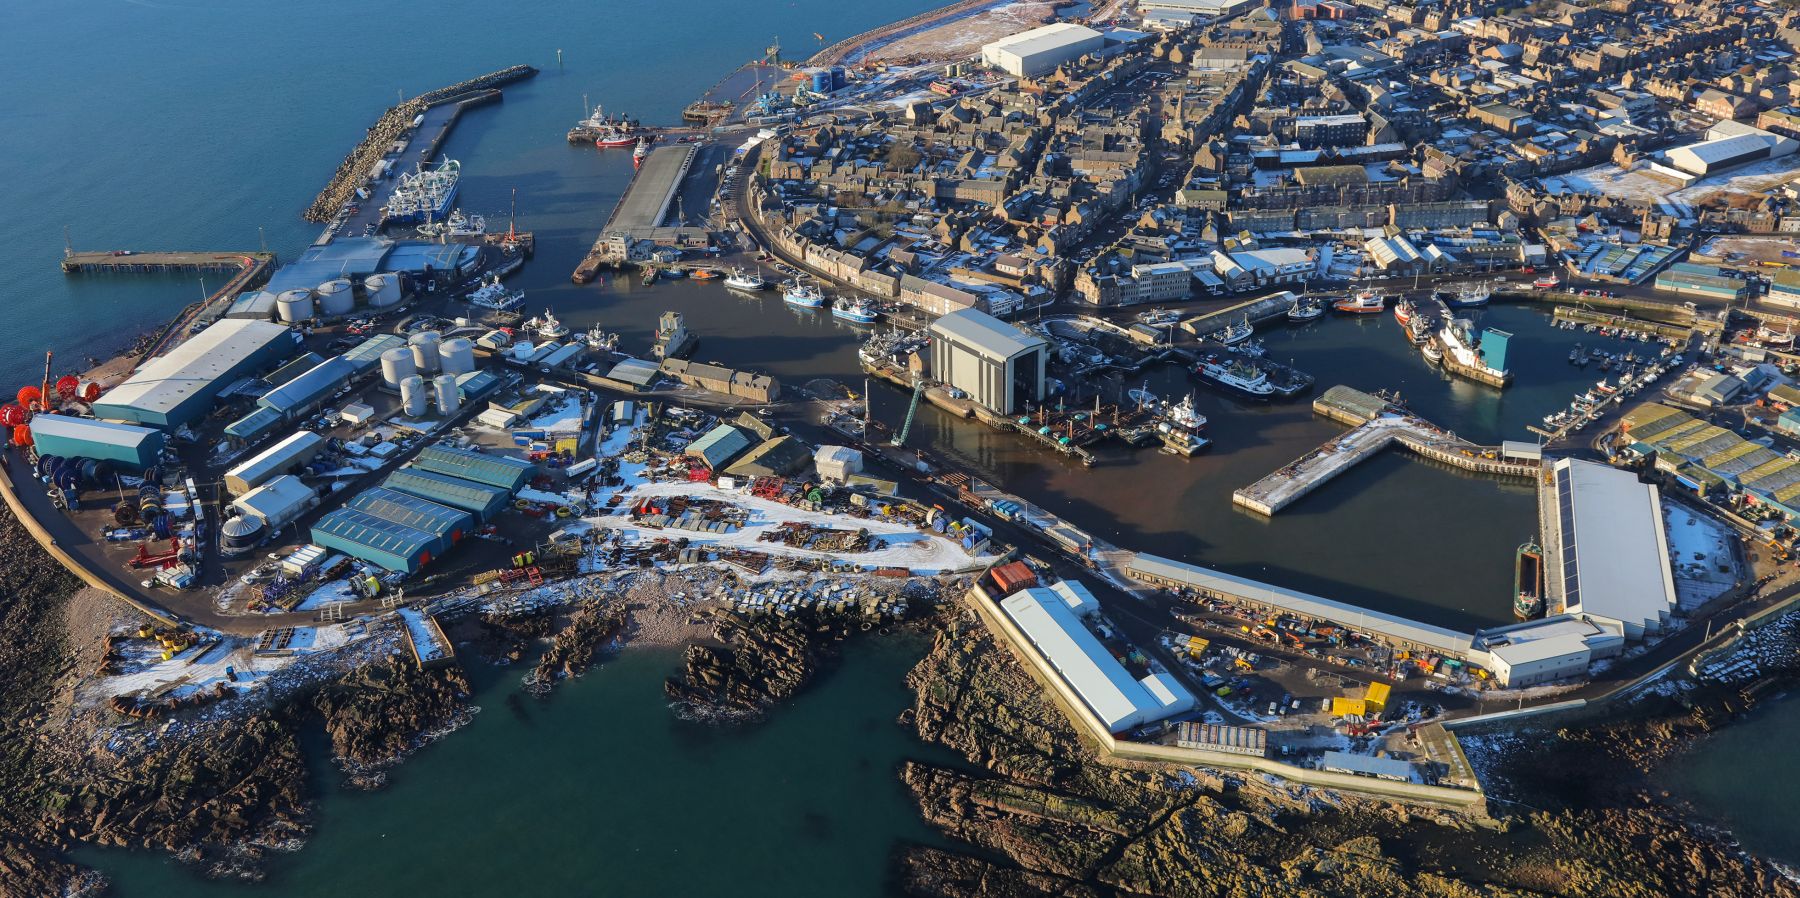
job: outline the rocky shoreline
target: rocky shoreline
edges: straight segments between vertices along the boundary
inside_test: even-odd
[[[774,705],[794,696],[812,680],[823,666],[837,659],[839,642],[849,634],[847,628],[823,621],[808,613],[793,618],[766,616],[746,621],[724,618],[717,624],[714,642],[690,644],[685,651],[683,672],[666,680],[665,691],[677,716],[692,721],[716,723],[748,723],[763,719]]]

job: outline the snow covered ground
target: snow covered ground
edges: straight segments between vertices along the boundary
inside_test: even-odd
[[[1571,189],[1582,192],[1700,206],[1718,194],[1757,194],[1800,176],[1800,163],[1794,155],[1757,163],[1714,176],[1703,178],[1684,188],[1677,189],[1670,180],[1653,175],[1645,170],[1625,171],[1615,164],[1609,163],[1560,175],[1555,178]]]
[[[213,689],[217,684],[227,683],[242,691],[263,689],[269,680],[301,662],[365,642],[379,630],[363,620],[354,620],[324,626],[296,628],[284,654],[257,654],[255,638],[233,637],[202,630],[200,643],[166,661],[158,659],[152,643],[127,642],[125,673],[99,678],[84,688],[88,698],[102,700],[115,696],[141,695],[147,698],[180,697]]]
[[[1739,578],[1731,543],[1734,537],[1724,525],[1672,502],[1664,502],[1665,527],[1679,608],[1689,613],[1729,590]]]

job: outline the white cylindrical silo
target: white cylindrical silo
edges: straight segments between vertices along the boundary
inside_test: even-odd
[[[419,374],[433,374],[439,371],[441,335],[436,331],[425,331],[412,336],[409,342]]]
[[[370,308],[389,308],[399,304],[402,298],[400,282],[397,275],[388,273],[377,273],[364,280],[365,295]]]
[[[283,291],[277,298],[277,309],[280,320],[284,323],[293,323],[309,320],[314,317],[314,299],[311,291],[302,289]]]
[[[460,390],[455,376],[450,374],[441,374],[434,379],[435,397],[440,415],[449,416],[455,414],[460,408]]]
[[[454,375],[468,373],[476,369],[473,343],[468,338],[458,337],[444,341],[439,347],[440,369],[443,373]]]
[[[400,384],[400,389],[403,413],[410,418],[421,418],[426,414],[430,398],[423,378],[415,375],[403,379]]]
[[[417,374],[417,367],[410,349],[397,347],[383,352],[380,358],[383,384],[392,389],[397,389],[404,380]]]
[[[317,289],[319,314],[323,317],[336,317],[350,314],[354,309],[354,299],[349,279],[338,278],[321,284]]]

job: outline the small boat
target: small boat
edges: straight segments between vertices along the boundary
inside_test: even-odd
[[[651,267],[646,267],[643,272],[641,279],[642,286],[647,287],[654,285],[658,278],[658,269]]]
[[[1224,329],[1213,334],[1214,339],[1226,346],[1233,346],[1248,340],[1253,336],[1254,330],[1246,315],[1243,321],[1238,324],[1228,326]]]
[[[633,155],[634,168],[641,167],[644,160],[650,153],[650,140],[646,137],[640,137],[637,142]]]
[[[481,286],[464,298],[472,305],[496,311],[510,311],[522,305],[524,301],[524,293],[520,291],[509,291],[501,284],[498,273],[490,273],[484,277]]]
[[[1604,378],[1595,385],[1595,390],[1604,395],[1610,395],[1617,392],[1619,389]]]
[[[1534,541],[1528,541],[1519,546],[1516,553],[1515,574],[1515,599],[1514,608],[1515,616],[1521,620],[1530,620],[1541,616],[1545,609],[1544,574],[1543,551]]]
[[[1228,347],[1230,351],[1251,358],[1263,358],[1267,353],[1266,345],[1260,340],[1251,339]]]
[[[1174,310],[1157,309],[1137,314],[1137,320],[1141,323],[1153,326],[1176,323],[1180,318],[1180,313]]]
[[[717,279],[723,276],[717,268],[703,267],[687,269],[687,276],[694,280],[708,280]]]
[[[1462,285],[1455,293],[1444,292],[1440,294],[1445,304],[1451,308],[1475,308],[1487,305],[1491,301],[1492,291],[1488,285],[1479,283]]]
[[[840,297],[832,305],[832,317],[856,324],[874,324],[879,317],[879,311],[873,302],[865,298]]]
[[[1312,300],[1300,299],[1293,303],[1287,311],[1286,316],[1290,322],[1303,323],[1316,320],[1325,314],[1325,308],[1323,304]]]
[[[688,274],[687,270],[678,266],[671,266],[661,270],[661,276],[665,278],[685,278]]]
[[[823,292],[816,286],[794,279],[784,284],[783,299],[786,303],[800,308],[815,309],[822,308],[825,304],[825,298]]]
[[[543,316],[529,319],[523,324],[523,328],[547,339],[559,339],[566,336],[570,333],[570,329],[554,316],[553,312],[547,309]]]
[[[1421,353],[1427,360],[1434,364],[1442,363],[1443,357],[1443,350],[1440,344],[1435,340],[1428,340],[1421,345]]]
[[[1333,308],[1340,312],[1350,314],[1377,314],[1385,309],[1386,301],[1384,297],[1372,290],[1364,289],[1353,295],[1339,300],[1333,303]]]
[[[724,282],[726,286],[731,288],[750,291],[760,291],[766,289],[768,285],[766,280],[757,272],[740,268],[732,268],[731,273],[725,277]]]
[[[1403,298],[1394,305],[1394,315],[1397,321],[1403,326],[1408,325],[1412,319],[1414,311],[1413,303],[1409,300]]]

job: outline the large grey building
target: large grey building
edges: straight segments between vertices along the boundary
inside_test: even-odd
[[[982,46],[981,55],[983,63],[1016,76],[1031,77],[1050,72],[1063,63],[1105,47],[1105,38],[1101,33],[1081,25],[1064,22],[1055,23],[1013,35]]]
[[[970,309],[941,316],[930,328],[932,339],[931,364],[933,378],[967,393],[976,403],[1001,414],[1011,414],[1032,402],[1041,402],[1045,394],[1045,371],[1048,354],[1047,341],[982,312]]]

